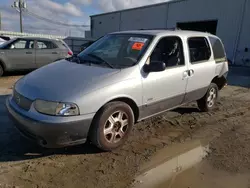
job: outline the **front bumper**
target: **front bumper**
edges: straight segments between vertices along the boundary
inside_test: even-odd
[[[16,127],[25,137],[30,139],[36,142],[40,145],[47,148],[59,148],[68,146],[77,145],[85,143],[87,138],[89,129],[93,118],[94,114],[85,115],[81,116],[67,117],[57,117],[40,114],[36,112],[33,106],[31,108],[28,112],[22,109],[13,101],[12,97],[8,97],[6,101],[6,106],[8,110],[10,116],[14,123]]]

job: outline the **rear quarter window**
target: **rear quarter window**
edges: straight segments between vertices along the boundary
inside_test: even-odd
[[[218,38],[213,37],[209,37],[210,42],[212,47],[213,52],[215,61],[217,62],[215,63],[218,63],[226,61],[226,55],[223,44],[222,43]]]
[[[41,50],[46,49],[55,49],[59,47],[51,41],[46,41],[38,40],[37,43],[37,48],[39,49],[43,49]]]
[[[205,61],[209,60],[211,56],[211,51],[210,46],[208,42],[207,38],[203,37],[190,37],[188,40],[189,53],[190,57],[190,62],[193,64],[199,63],[203,63]]]

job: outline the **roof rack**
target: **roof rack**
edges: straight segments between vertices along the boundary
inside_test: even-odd
[[[152,28],[142,29],[144,28],[138,30],[182,30],[180,28],[174,27],[172,28]]]

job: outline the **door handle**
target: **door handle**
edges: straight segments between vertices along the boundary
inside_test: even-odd
[[[194,70],[192,69],[189,70],[189,75],[190,77],[194,75]]]
[[[32,52],[26,52],[26,54],[32,54]]]
[[[194,70],[191,69],[189,70],[184,71],[183,75],[183,79],[184,79],[188,77],[192,77],[194,74]]]
[[[56,52],[52,52],[52,54],[59,54]]]

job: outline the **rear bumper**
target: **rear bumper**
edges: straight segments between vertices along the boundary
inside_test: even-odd
[[[9,114],[15,125],[18,130],[27,138],[32,140],[36,142],[40,145],[47,148],[59,148],[68,146],[77,145],[85,143],[88,135],[88,133],[92,120],[91,116],[83,116],[74,120],[74,117],[67,118],[65,117],[55,117],[49,116],[45,119],[43,114],[40,115],[44,118],[39,119],[34,119],[23,114],[28,112],[21,110],[10,97],[6,101],[6,106],[8,110]]]

